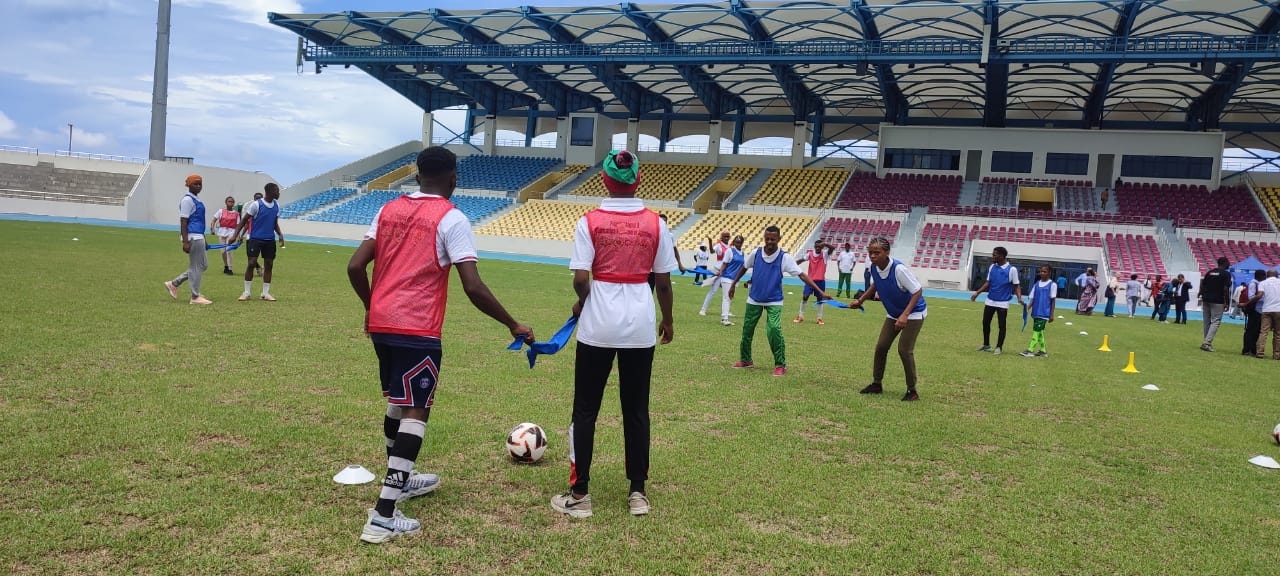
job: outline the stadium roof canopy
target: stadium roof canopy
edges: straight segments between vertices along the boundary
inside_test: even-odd
[[[269,15],[270,21],[302,36],[301,55],[317,66],[357,66],[428,111],[461,104],[493,116],[561,117],[575,111],[594,111],[621,118],[779,122],[807,121],[819,126],[880,124],[1186,130],[1223,130],[1235,146],[1280,149],[1269,135],[1280,116],[1280,13],[1276,0],[1027,0],[1019,1],[875,0],[772,2],[735,1],[680,5],[618,5],[544,9],[528,6],[493,10]]]

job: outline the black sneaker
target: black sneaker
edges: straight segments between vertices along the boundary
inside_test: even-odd
[[[234,274],[233,270],[229,267],[224,267],[224,274],[227,275],[234,275]]]
[[[872,383],[860,390],[859,394],[879,394],[883,392],[882,385],[879,383]]]
[[[919,394],[914,390],[910,390],[905,393],[901,401],[915,401],[919,400]]]

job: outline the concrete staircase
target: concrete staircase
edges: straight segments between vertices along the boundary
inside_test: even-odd
[[[700,196],[705,190],[713,184],[727,175],[732,169],[728,167],[717,167],[694,191],[679,202],[678,206],[682,208],[692,208],[694,200]]]
[[[602,166],[598,163],[589,169],[562,183],[552,192],[544,196],[544,199],[551,200],[560,199],[561,195],[569,194],[580,185],[589,179],[596,173],[602,171]]]
[[[0,195],[111,205],[123,205],[138,179],[137,175],[56,168],[50,162],[40,162],[34,166],[11,164],[0,164]]]
[[[962,183],[957,203],[958,206],[973,206],[977,205],[978,197],[980,186],[978,182],[966,181]]]
[[[1154,219],[1155,234],[1159,250],[1167,272],[1175,275],[1177,271],[1194,270],[1199,270],[1199,265],[1185,240],[1180,237],[1171,220],[1165,219]]]
[[[910,265],[914,259],[916,247],[919,243],[923,226],[923,222],[928,211],[927,207],[921,206],[912,206],[910,211],[899,228],[897,236],[891,249],[890,256]]]
[[[736,210],[742,204],[751,198],[755,193],[759,191],[765,181],[773,174],[774,170],[762,168],[755,173],[734,195],[726,199],[722,209],[727,210]]]

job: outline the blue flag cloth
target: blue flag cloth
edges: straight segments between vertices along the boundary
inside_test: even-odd
[[[703,267],[696,267],[692,269],[684,269],[686,270],[680,273],[684,274],[691,273],[697,274],[701,274],[709,276],[715,276],[716,272],[707,269]]]
[[[1023,322],[1021,331],[1024,332],[1028,322],[1028,308],[1025,302],[1022,306],[1022,318]]]
[[[812,305],[815,307],[820,303],[823,305],[835,307],[835,308],[848,309],[852,308],[852,305],[833,299],[817,301]],[[861,305],[856,308],[861,312],[865,314],[865,310]]]
[[[223,249],[230,251],[230,250],[234,250],[242,244],[239,242],[232,244],[210,244],[206,245],[206,250]]]
[[[578,317],[574,316],[569,318],[550,340],[543,342],[535,342],[531,344],[526,352],[531,370],[534,366],[538,354],[555,354],[561,350],[568,341],[578,322]],[[508,350],[519,351],[524,343],[523,337],[517,337],[507,348]]]

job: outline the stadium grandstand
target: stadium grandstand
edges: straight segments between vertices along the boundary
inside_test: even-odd
[[[424,145],[446,145],[460,156],[457,203],[473,222],[483,249],[566,257],[574,219],[604,195],[598,163],[612,147],[637,151],[643,165],[639,196],[669,217],[681,251],[725,230],[744,234],[751,246],[765,225],[782,225],[784,247],[799,252],[818,238],[859,245],[880,234],[893,241],[892,256],[915,264],[929,288],[962,288],[994,245],[1007,246],[1013,259],[1095,267],[1104,275],[1198,273],[1218,255],[1280,265],[1280,132],[1273,121],[1280,109],[1280,12],[1271,1],[1096,0],[929,2],[882,0],[788,3],[738,1],[694,5],[616,5],[267,15],[270,22],[299,36],[298,62],[317,73],[329,67],[356,67],[421,108],[422,136],[286,188],[284,211],[292,226],[308,236],[357,237],[383,203],[415,187],[413,157]],[[99,204],[110,218],[169,221],[169,203],[138,194],[160,176],[126,161],[117,181],[76,172],[111,172],[106,164],[0,149],[0,202],[27,210],[53,210],[58,203]]]

